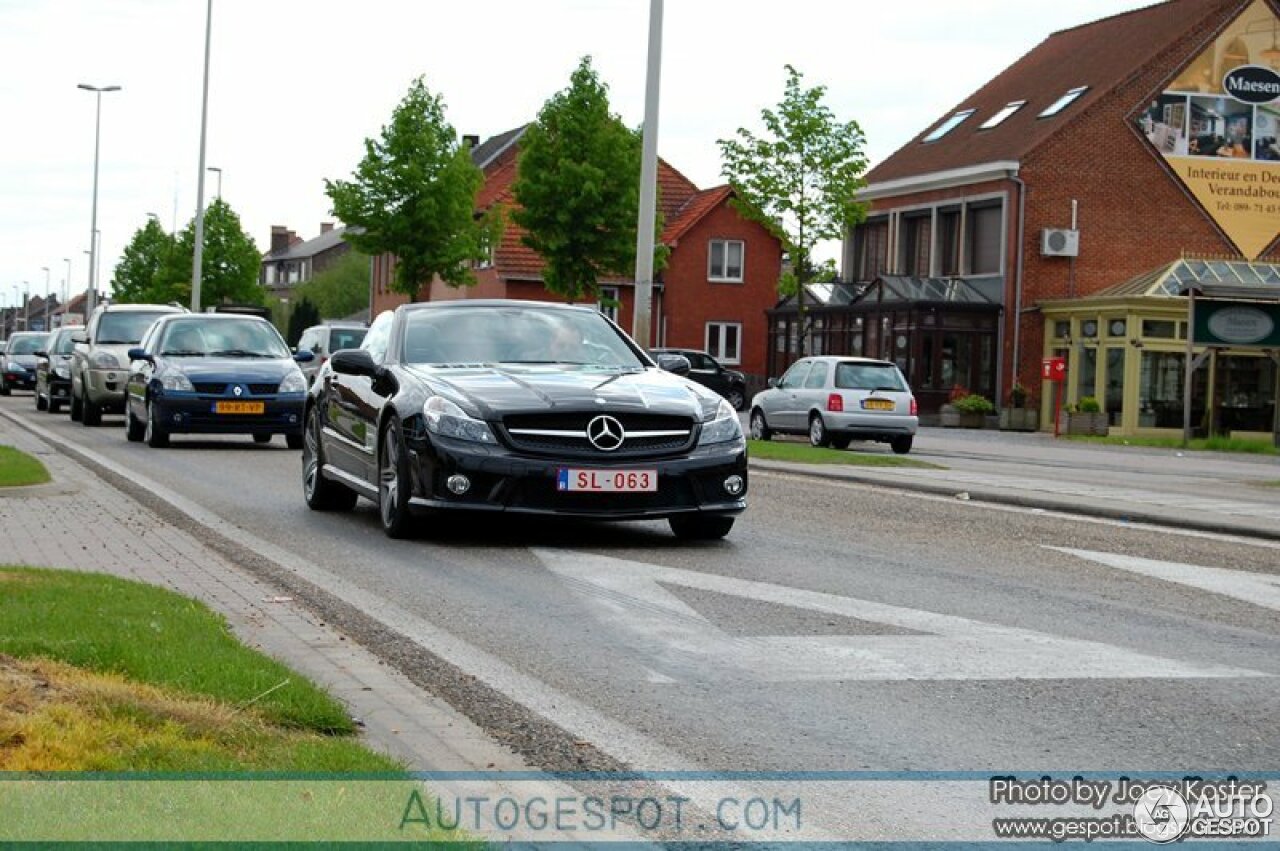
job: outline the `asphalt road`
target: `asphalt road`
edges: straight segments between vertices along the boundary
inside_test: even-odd
[[[533,763],[563,767],[564,754],[583,747],[618,765],[655,770],[1265,770],[1280,765],[1274,710],[1280,694],[1280,546],[1132,527],[776,474],[753,475],[750,508],[724,543],[678,544],[662,523],[605,525],[510,521],[504,518],[439,522],[414,541],[387,541],[366,501],[350,514],[314,514],[302,503],[299,453],[241,438],[175,439],[170,450],[126,443],[120,416],[93,430],[35,410],[29,394],[0,399],[0,405],[46,428],[185,496],[234,526],[248,550],[292,554],[308,580],[361,613],[351,631],[525,754]]]

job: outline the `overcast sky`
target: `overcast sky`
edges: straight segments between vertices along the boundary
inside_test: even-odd
[[[360,0],[214,0],[207,164],[221,168],[223,196],[264,251],[275,223],[310,239],[331,216],[322,179],[348,177],[360,158],[364,137],[376,135],[417,74],[446,99],[449,119],[459,133],[489,136],[531,120],[547,97],[565,86],[580,57],[589,53],[610,91],[613,108],[630,125],[640,125],[643,110],[649,0]],[[47,265],[53,290],[60,290],[70,258],[72,291],[86,287],[91,209],[95,96],[76,84],[121,85],[124,91],[102,95],[102,142],[99,192],[100,280],[105,284],[132,234],[154,212],[167,230],[185,226],[195,213],[206,4],[200,0],[0,0],[0,305],[14,304],[13,285],[44,293]],[[1057,29],[1146,5],[1151,0],[891,0],[666,0],[659,153],[702,188],[723,182],[716,143],[743,125],[756,128],[759,111],[781,97],[786,62],[828,89],[828,104],[840,119],[860,122],[874,164]],[[206,197],[217,193],[217,174],[208,174]]]

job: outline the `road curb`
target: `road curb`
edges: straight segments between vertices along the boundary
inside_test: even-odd
[[[927,495],[955,498],[958,493],[967,493],[970,501],[1050,511],[1071,515],[1131,523],[1139,523],[1168,529],[1187,530],[1274,542],[1280,542],[1280,531],[1248,528],[1192,518],[1173,519],[1153,511],[1123,509],[1106,506],[1089,506],[974,486],[883,479],[873,475],[861,474],[844,466],[839,474],[777,461],[749,459],[749,469],[808,477],[822,480],[858,484]]]

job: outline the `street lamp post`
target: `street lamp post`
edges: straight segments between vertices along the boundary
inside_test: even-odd
[[[199,312],[200,306],[204,233],[204,183],[206,168],[206,151],[209,79],[212,11],[212,0],[207,0],[206,36],[204,66],[201,132],[200,143],[198,181],[198,192],[194,239],[192,282],[192,312]]]
[[[217,199],[221,200],[222,174],[222,169],[219,167],[207,167],[206,171],[215,172],[217,175],[217,186],[216,195]]]
[[[24,290],[23,295],[24,317],[23,323],[24,331],[30,331],[30,287],[29,282],[25,281],[23,283]]]
[[[63,258],[63,262],[67,264],[67,272],[62,291],[62,298],[64,314],[64,324],[68,312],[69,300],[69,289],[72,276],[71,262],[71,258]]]
[[[96,242],[94,238],[97,232],[97,215],[100,137],[101,95],[105,92],[120,91],[121,87],[117,85],[98,87],[81,83],[78,88],[96,93],[95,147],[92,209],[91,224],[91,242],[88,293],[86,307],[86,319],[96,307],[96,290],[97,282],[95,278]]]
[[[641,178],[638,211],[636,268],[632,338],[647,350],[653,345],[651,330],[656,203],[657,152],[663,9],[663,0],[651,0],[650,8],[645,110],[642,138]]]
[[[51,285],[50,278],[50,267],[41,267],[46,274],[46,283],[44,299],[44,331],[50,330],[50,309],[49,305]]]

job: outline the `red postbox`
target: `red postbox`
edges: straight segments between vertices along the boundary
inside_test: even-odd
[[[1055,439],[1059,434],[1063,383],[1066,378],[1066,359],[1062,357],[1050,357],[1042,360],[1042,379],[1054,383],[1055,405],[1054,433]]]

